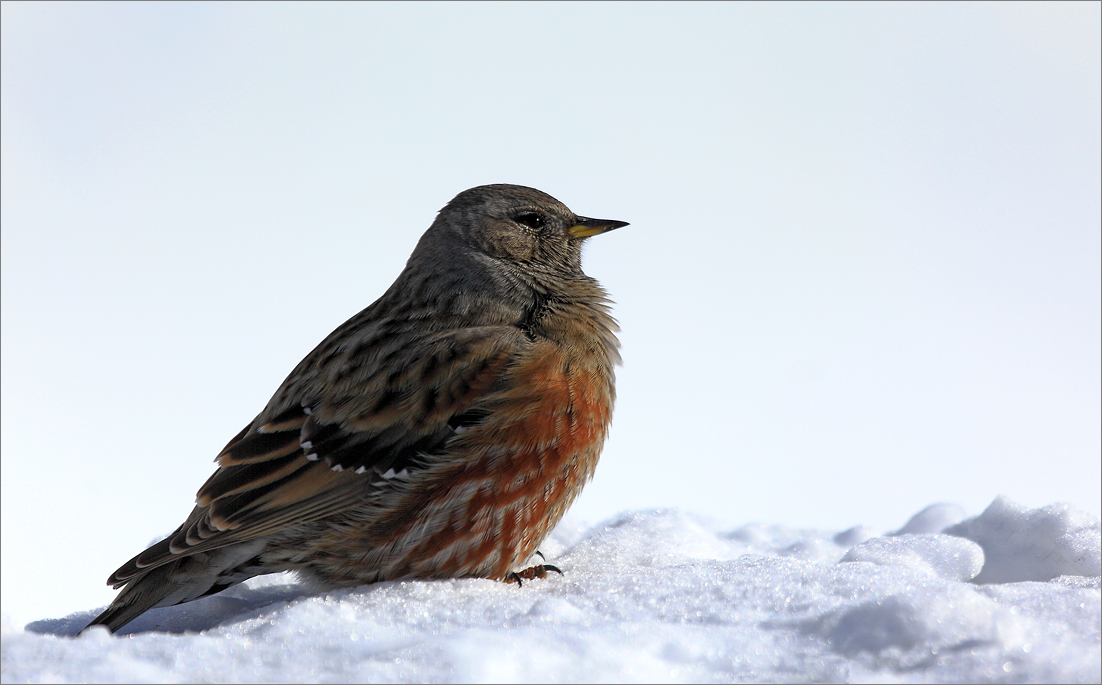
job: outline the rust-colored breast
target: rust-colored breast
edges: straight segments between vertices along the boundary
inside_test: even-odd
[[[450,442],[445,458],[410,482],[402,499],[378,519],[361,527],[361,540],[377,553],[358,560],[347,560],[349,565],[330,577],[337,581],[346,573],[359,578],[359,582],[415,577],[455,577],[472,576],[502,579],[529,558],[592,476],[607,432],[613,406],[611,369],[600,358],[571,356],[563,347],[549,343],[534,345],[509,372],[503,388],[487,396],[482,404],[490,413],[486,421],[467,430]]]

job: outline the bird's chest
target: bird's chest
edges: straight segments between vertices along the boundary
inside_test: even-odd
[[[489,412],[485,422],[471,428],[449,444],[447,461],[424,481],[415,502],[410,501],[402,518],[412,548],[404,554],[403,573],[451,574],[502,577],[528,558],[563,514],[593,474],[610,420],[613,401],[611,371],[600,362],[548,343],[535,345],[510,368],[504,383],[479,404]]]

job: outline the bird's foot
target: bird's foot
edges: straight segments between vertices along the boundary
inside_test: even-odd
[[[547,564],[539,564],[530,567],[518,572],[514,572],[510,574],[505,578],[505,582],[510,583],[515,582],[520,588],[525,580],[541,579],[546,577],[549,571],[553,571],[561,575],[564,573],[556,566]],[[538,551],[536,553],[541,559],[545,559],[544,555]]]

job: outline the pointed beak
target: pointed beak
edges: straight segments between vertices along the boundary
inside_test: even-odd
[[[573,238],[584,238],[601,234],[622,227],[629,225],[628,222],[614,220],[596,219],[578,216],[576,219],[576,223],[567,229],[567,233]]]

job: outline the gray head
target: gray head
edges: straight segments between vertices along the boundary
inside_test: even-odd
[[[591,219],[577,215],[555,198],[539,190],[517,185],[495,184],[476,187],[460,193],[441,210],[426,238],[446,243],[456,239],[463,246],[496,261],[514,266],[533,275],[575,276],[581,274],[581,246],[585,238],[628,225],[621,221]]]
[[[450,312],[494,322],[515,316],[515,312],[530,308],[537,299],[564,292],[564,288],[585,286],[595,294],[604,294],[598,284],[581,271],[581,246],[586,238],[628,225],[621,221],[592,219],[576,215],[558,200],[538,190],[517,185],[497,184],[476,187],[462,192],[446,205],[419,241],[406,266],[383,300],[401,303],[414,291],[426,302],[432,302],[435,315]]]

